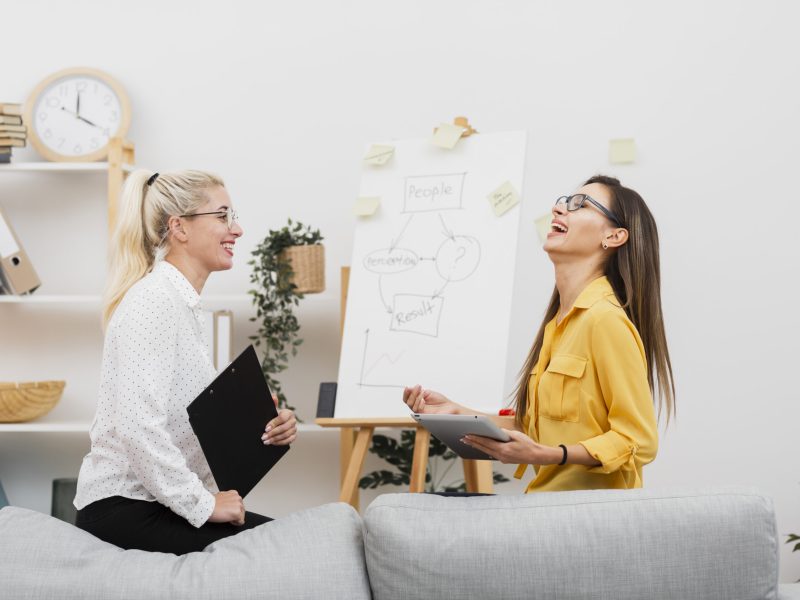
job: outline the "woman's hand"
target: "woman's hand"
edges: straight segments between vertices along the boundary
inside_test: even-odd
[[[245,521],[245,510],[243,501],[238,492],[234,490],[218,492],[215,496],[215,506],[212,514],[207,521],[213,523],[230,523],[236,525],[243,525]]]
[[[419,384],[411,388],[405,387],[403,394],[403,400],[412,412],[419,414],[460,414],[463,407],[450,400],[440,393],[430,390],[423,390]]]
[[[461,441],[470,446],[482,451],[503,463],[543,465],[559,464],[563,456],[561,448],[542,445],[536,442],[527,435],[519,431],[503,429],[512,439],[506,443],[486,437],[473,435],[466,435]]]
[[[278,416],[270,421],[265,427],[265,431],[261,438],[264,445],[277,445],[281,446],[290,444],[297,438],[297,424],[295,414],[290,409],[283,409],[278,412]]]

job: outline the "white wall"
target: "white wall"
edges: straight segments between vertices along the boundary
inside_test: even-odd
[[[135,113],[130,138],[136,142],[139,164],[161,170],[186,167],[213,169],[225,177],[245,227],[234,271],[211,278],[208,293],[244,293],[248,288],[247,254],[266,231],[292,217],[320,227],[326,236],[329,290],[305,301],[301,312],[306,342],[284,381],[305,418],[313,417],[317,382],[336,379],[338,357],[338,268],[349,262],[353,225],[350,207],[357,192],[363,146],[374,139],[425,137],[438,122],[465,113],[480,131],[528,129],[529,143],[509,376],[512,380],[537,326],[553,283],[549,263],[538,247],[533,220],[547,211],[554,198],[597,171],[614,174],[643,194],[658,219],[662,241],[663,297],[678,394],[678,418],[663,436],[658,460],[645,471],[648,486],[752,484],[774,496],[780,534],[800,531],[800,464],[796,453],[800,407],[796,381],[800,313],[796,308],[798,199],[797,186],[800,43],[795,31],[800,5],[776,0],[650,3],[627,1],[538,1],[274,2],[255,8],[255,3],[74,1],[69,3],[32,1],[3,4],[5,58],[0,73],[0,101],[21,101],[45,75],[69,65],[90,65],[112,72],[128,89]],[[15,223],[46,282],[41,292],[92,292],[101,289],[105,238],[101,180],[16,175],[0,180],[0,201]],[[94,315],[32,316],[34,308],[0,307],[0,379],[65,376],[72,387],[55,416],[90,411],[99,362],[99,336]],[[335,434],[318,434],[281,474],[284,486],[258,499],[273,514],[335,498]],[[634,136],[640,157],[632,166],[609,166],[606,156],[609,138]],[[800,578],[800,557],[782,548],[782,581]],[[245,304],[237,308],[240,346],[249,330]],[[18,459],[2,444],[0,480]],[[33,362],[33,348],[56,361],[51,372]],[[75,351],[58,344],[64,335],[76,340]],[[35,347],[27,332],[32,334],[50,341]],[[30,150],[18,154],[20,160],[36,158]]]

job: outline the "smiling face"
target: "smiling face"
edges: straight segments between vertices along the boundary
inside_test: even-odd
[[[602,245],[604,241],[610,246],[619,246],[613,233],[622,231],[596,207],[587,201],[582,208],[569,212],[565,204],[556,204],[552,210],[553,218],[551,222],[551,228],[543,247],[554,262],[569,258],[576,259],[584,259],[601,256],[605,251]],[[613,212],[611,204],[611,193],[603,184],[593,183],[581,187],[575,193],[586,194]]]
[[[229,230],[227,223],[227,217],[223,214],[218,215],[201,215],[181,218],[186,237],[184,248],[196,268],[207,273],[231,269],[233,265],[234,249],[236,241],[244,232],[235,220]],[[208,199],[207,203],[197,209],[194,213],[207,213],[221,211],[232,211],[233,207],[229,195],[224,187],[218,186],[208,189],[205,193]]]

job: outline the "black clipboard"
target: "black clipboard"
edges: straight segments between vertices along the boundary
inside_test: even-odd
[[[290,448],[288,446],[264,445],[261,439],[267,423],[278,415],[254,348],[250,344],[187,408],[191,427],[196,435],[220,491],[236,490],[243,499]]]

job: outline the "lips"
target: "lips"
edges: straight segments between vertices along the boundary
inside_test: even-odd
[[[567,233],[568,229],[567,225],[560,220],[554,219],[551,223],[551,232],[547,235],[562,235]]]
[[[233,254],[234,242],[226,241],[221,244],[221,245],[226,252],[232,256],[233,256]]]

